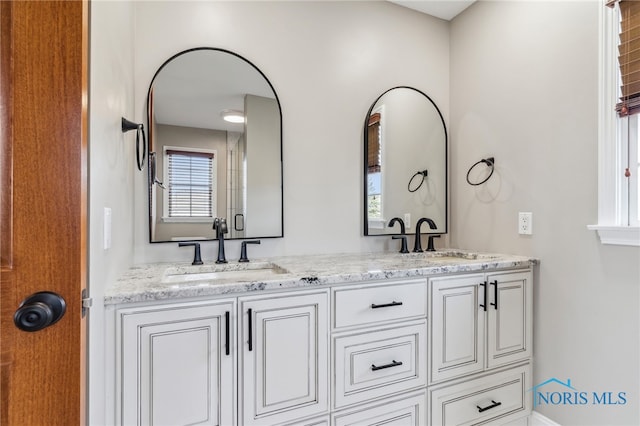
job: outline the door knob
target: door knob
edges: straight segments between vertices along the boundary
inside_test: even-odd
[[[66,310],[66,303],[62,297],[56,293],[44,291],[36,293],[24,299],[14,315],[14,323],[16,327],[24,331],[33,332],[43,329],[55,323],[61,319]]]

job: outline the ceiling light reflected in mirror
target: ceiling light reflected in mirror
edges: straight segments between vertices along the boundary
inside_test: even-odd
[[[221,112],[221,114],[222,118],[226,121],[232,123],[240,124],[245,122],[245,117],[243,112],[242,111],[234,110],[225,110]]]

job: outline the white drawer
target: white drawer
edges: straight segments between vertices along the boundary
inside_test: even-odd
[[[430,391],[431,415],[431,425],[472,425],[500,419],[502,424],[518,417],[526,416],[531,410],[531,394],[526,392],[530,387],[530,364],[472,380]]]
[[[328,415],[325,416],[311,419],[299,420],[292,423],[287,423],[286,426],[330,426],[330,420]]]
[[[335,337],[333,346],[335,379],[334,404],[336,408],[407,390],[426,385],[426,337],[427,329],[425,320],[412,322],[408,325],[371,332],[366,332]]]
[[[425,317],[427,310],[427,283],[425,278],[416,280],[394,282],[381,285],[370,285],[355,287],[339,288],[333,289],[334,309],[333,327],[337,328],[371,324],[418,317]]]
[[[386,425],[391,426],[423,426],[427,424],[426,413],[426,396],[424,391],[416,393],[412,393],[407,395],[398,395],[395,399],[390,398],[381,403],[361,406],[354,410],[333,414],[333,426],[350,426],[354,425],[363,426],[375,425],[380,426]]]

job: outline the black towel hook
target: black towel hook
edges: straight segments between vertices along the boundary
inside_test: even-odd
[[[147,151],[147,145],[145,133],[143,124],[141,122],[140,124],[132,122],[122,117],[121,124],[122,132],[125,133],[131,130],[136,130],[136,157],[138,170],[142,170],[144,166],[144,163]],[[140,142],[140,134],[142,134],[142,147],[141,149]]]
[[[490,157],[486,159],[482,159],[471,166],[467,173],[466,177],[467,183],[473,186],[477,186],[482,184],[488,181],[488,180],[492,175],[494,171],[495,165],[495,161],[494,157]],[[489,175],[483,180],[479,182],[470,182],[469,176],[472,170],[478,165],[483,163],[487,165],[487,167],[491,168]]]

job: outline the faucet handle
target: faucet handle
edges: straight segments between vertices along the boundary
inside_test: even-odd
[[[213,222],[212,230],[213,229],[217,231],[218,232],[215,233],[220,234],[228,233],[228,228],[226,220],[226,218],[215,218]]]
[[[180,242],[178,247],[189,246],[193,246],[195,247],[194,252],[194,259],[192,263],[192,265],[202,265],[203,263],[201,259],[201,254],[200,243],[194,242]]]
[[[438,234],[431,234],[429,235],[428,236],[428,246],[426,250],[427,251],[435,251],[434,244],[434,238],[439,238],[442,236]]]
[[[239,261],[240,262],[249,262],[249,260],[247,256],[247,252],[246,245],[249,244],[261,244],[261,240],[251,240],[247,241],[242,241],[241,246],[241,255]]]
[[[407,236],[405,235],[394,235],[393,234],[392,239],[401,239],[401,248],[399,252],[402,253],[409,253],[407,246]]]

